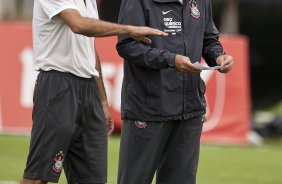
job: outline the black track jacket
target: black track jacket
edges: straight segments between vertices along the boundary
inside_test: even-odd
[[[158,121],[181,120],[197,117],[206,113],[205,88],[205,84],[198,73],[181,73],[170,67],[174,63],[175,55],[178,54],[188,56],[192,62],[200,61],[202,55],[208,65],[212,66],[216,65],[215,59],[224,52],[218,39],[219,33],[214,24],[212,17],[212,9],[210,0],[184,0],[183,5],[177,0],[123,0],[120,8],[119,23],[156,28],[169,33],[169,36],[163,38],[156,36],[150,37],[152,44],[148,45],[135,41],[127,36],[120,36],[117,48],[119,55],[124,58],[124,76],[122,90],[122,101],[121,105],[122,117],[124,119],[144,121]],[[193,7],[195,12],[191,12]]]

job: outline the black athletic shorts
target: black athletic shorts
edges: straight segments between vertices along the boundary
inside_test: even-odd
[[[191,119],[182,121],[158,122],[144,122],[127,120],[123,121],[122,128],[118,176],[118,184],[151,184],[155,173],[157,170],[156,184],[195,184],[199,157],[200,143],[200,139],[203,123],[201,117]]]
[[[107,173],[107,130],[98,90],[94,78],[89,79],[78,77],[69,73],[64,73],[56,71],[41,71],[38,76],[34,93],[34,106],[32,115],[33,125],[31,136],[30,149],[26,167],[24,174],[24,178],[40,180],[51,182],[58,182],[61,172],[64,167],[69,183],[106,183]]]

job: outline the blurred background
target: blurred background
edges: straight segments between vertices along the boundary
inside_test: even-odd
[[[228,142],[212,141],[203,143],[199,168],[198,181],[201,184],[282,184],[282,178],[281,174],[282,166],[282,78],[279,73],[282,67],[282,62],[280,57],[282,50],[282,0],[212,0],[213,6],[214,20],[222,35],[233,40],[236,47],[236,40],[243,37],[246,42],[248,50],[247,56],[247,65],[241,70],[237,68],[234,82],[244,83],[247,80],[249,100],[246,112],[248,117],[246,121],[248,127],[247,144]],[[9,183],[15,183],[21,178],[28,149],[29,138],[16,131],[0,131],[0,184]],[[0,0],[0,33],[4,34],[8,26],[12,24],[31,26],[33,6],[33,0]],[[119,135],[118,132],[109,140],[109,184],[116,183],[118,153],[119,147]],[[117,22],[119,9],[121,0],[98,0],[99,13],[102,20]],[[0,35],[0,57],[4,54],[5,46],[11,44],[19,44],[17,39],[13,39],[13,36],[9,36],[8,42],[4,35]],[[1,93],[8,84],[4,85],[0,85],[0,122],[4,116],[1,112],[1,102],[11,100],[1,97]],[[0,84],[8,80],[0,74]],[[6,70],[0,68],[1,73],[13,71],[12,68]],[[234,51],[240,59],[241,48],[237,48],[238,52]],[[11,62],[8,60],[0,59],[0,63]],[[236,93],[231,93],[231,98],[236,98]],[[66,183],[64,176],[59,183]],[[10,113],[9,116],[17,116],[17,114]],[[242,82],[238,79],[242,76]],[[228,44],[232,47],[232,42]],[[110,60],[105,56],[105,60]],[[106,75],[111,72],[106,71]],[[17,34],[16,30],[13,34]]]

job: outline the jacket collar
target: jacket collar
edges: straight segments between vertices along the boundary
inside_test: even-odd
[[[178,0],[153,0],[153,1],[161,3],[165,3],[176,2],[180,3],[180,1]],[[186,0],[184,0],[184,1],[185,1]]]

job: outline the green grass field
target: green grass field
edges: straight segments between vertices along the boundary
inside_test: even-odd
[[[198,174],[198,184],[282,184],[282,141],[275,143],[271,142],[259,147],[254,147],[248,146],[244,147],[236,146],[223,146],[201,145],[201,155]],[[3,134],[0,138],[0,184],[4,184],[4,181],[14,181],[16,182],[20,180],[25,164],[29,141],[29,137],[19,136],[5,136]],[[117,164],[119,149],[119,136],[110,137],[109,146],[109,156],[108,179],[108,184],[116,184]],[[64,177],[63,174],[59,183],[67,183]]]

